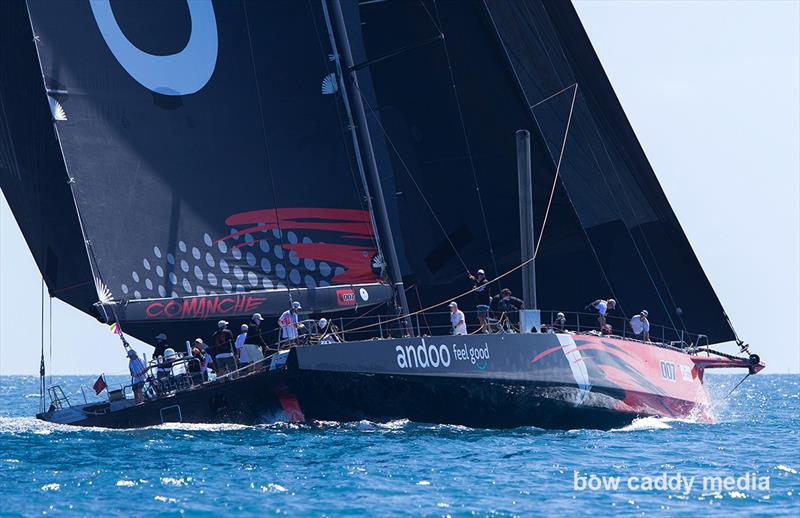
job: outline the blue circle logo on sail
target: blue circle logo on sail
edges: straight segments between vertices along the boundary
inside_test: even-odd
[[[216,19],[211,0],[198,0],[187,2],[190,16],[192,29],[187,43],[183,50],[174,54],[163,56],[146,53],[131,43],[122,31],[114,16],[109,0],[90,0],[90,4],[95,20],[106,43],[113,54],[126,71],[140,84],[152,91],[163,95],[174,96],[193,94],[205,86],[213,74],[216,64],[218,52],[218,40]]]

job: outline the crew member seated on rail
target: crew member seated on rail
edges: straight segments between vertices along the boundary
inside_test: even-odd
[[[281,329],[281,342],[284,344],[292,344],[296,342],[299,330],[304,327],[302,323],[299,322],[299,312],[302,308],[299,301],[292,302],[291,308],[285,311],[279,318],[278,323]]]
[[[187,370],[191,377],[193,385],[197,385],[202,384],[205,379],[204,374],[204,369],[203,365],[204,361],[204,353],[197,347],[192,348],[192,357],[189,361]]]
[[[319,343],[322,344],[336,343],[341,341],[337,334],[337,330],[336,326],[325,318],[320,318],[317,324],[318,329]]]
[[[607,312],[616,308],[616,301],[613,299],[603,300],[605,299],[599,299],[586,306],[586,309],[595,308],[598,312],[598,321],[600,325],[601,333],[606,334],[606,318]]]
[[[550,325],[550,330],[555,333],[564,333],[566,330],[566,318],[564,312],[558,312],[553,320]]]
[[[649,342],[650,338],[649,332],[650,330],[650,326],[648,318],[648,310],[642,310],[639,314],[632,317],[630,324],[633,331],[636,335],[643,335],[642,337],[644,341]]]
[[[143,390],[144,382],[146,381],[147,371],[147,367],[142,359],[138,357],[137,351],[129,349],[127,353],[129,360],[129,369],[131,376],[132,389],[136,403],[141,403],[144,401]]]
[[[458,304],[453,300],[449,305],[451,311],[450,316],[452,331],[452,335],[464,335],[468,334],[465,319],[464,313],[458,308]]]

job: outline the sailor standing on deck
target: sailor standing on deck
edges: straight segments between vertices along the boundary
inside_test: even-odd
[[[129,369],[131,376],[132,387],[136,403],[141,403],[144,401],[143,392],[143,386],[146,379],[147,368],[143,360],[139,358],[136,351],[130,348],[127,353],[129,360]]]
[[[467,328],[465,322],[465,318],[464,314],[458,307],[457,303],[454,301],[449,304],[451,312],[450,316],[453,335],[467,335]]]
[[[491,298],[491,293],[488,279],[486,277],[483,269],[479,269],[474,277],[471,273],[469,277],[473,282],[473,291],[475,296],[477,315],[480,326],[478,332],[490,333],[490,330],[487,321],[488,320]]]
[[[247,334],[245,343],[259,346],[266,357],[272,352],[275,352],[267,344],[263,336],[261,325],[264,320],[260,313],[254,313],[248,325]]]
[[[604,332],[606,328],[606,318],[607,312],[613,310],[616,306],[616,301],[613,299],[604,300],[602,299],[598,299],[585,308],[587,309],[590,307],[595,309],[599,312],[598,321],[600,325],[601,332]]]
[[[214,361],[217,375],[221,376],[235,370],[235,361],[233,357],[233,333],[227,328],[228,322],[224,320],[218,321],[218,330],[212,335],[212,353],[214,357]]]
[[[285,343],[292,343],[297,339],[298,333],[298,329],[304,325],[299,322],[299,312],[302,308],[300,302],[294,301],[291,306],[291,308],[285,311],[279,318],[278,323],[281,328],[281,341]]]

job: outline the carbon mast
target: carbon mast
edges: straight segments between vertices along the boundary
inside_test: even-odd
[[[398,312],[402,315],[400,322],[404,335],[413,335],[413,327],[408,316],[410,312],[406,296],[393,236],[369,129],[359,87],[356,68],[354,64],[340,0],[321,0],[340,79],[342,96],[349,120],[360,173],[365,181],[366,194],[371,212],[376,211],[372,199],[377,205],[377,239],[379,243],[383,237],[383,247],[378,248],[385,251],[389,277],[393,284]],[[352,105],[358,123],[353,122],[353,115],[346,85],[344,79],[345,75],[353,94]],[[332,23],[327,2],[330,1],[334,24]]]

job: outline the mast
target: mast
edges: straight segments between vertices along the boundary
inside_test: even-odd
[[[534,236],[532,182],[530,143],[530,133],[526,130],[520,130],[516,132],[519,198],[520,232],[520,247],[522,263],[531,260],[522,267],[522,277],[524,309],[537,309],[536,290]]]
[[[335,28],[328,26],[340,44],[343,63],[348,81],[353,95],[352,104],[356,117],[355,129],[360,137],[362,155],[366,164],[366,175],[368,186],[367,197],[373,199],[377,214],[378,236],[383,238],[383,250],[386,254],[387,265],[399,305],[399,310],[403,316],[400,322],[403,333],[410,335],[413,329],[408,315],[409,311],[405,290],[382,188],[378,169],[359,86],[340,0],[330,0]],[[342,94],[346,105],[351,105],[347,100],[347,90],[343,89]],[[326,16],[326,23],[330,24],[327,14],[326,0],[322,1]],[[335,47],[333,52],[338,53]]]

